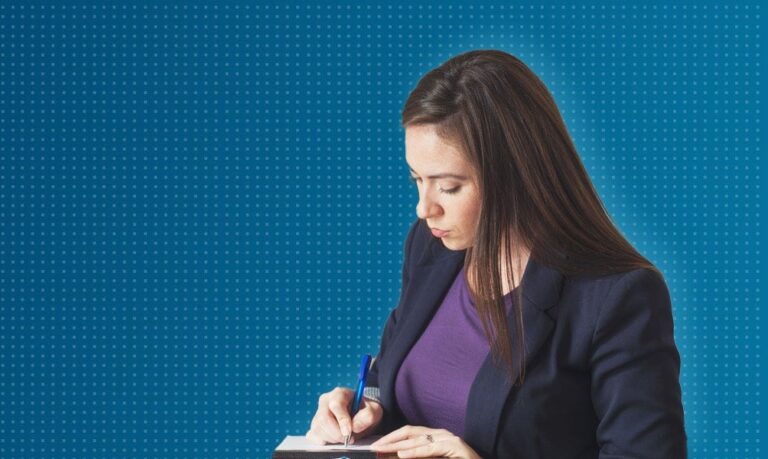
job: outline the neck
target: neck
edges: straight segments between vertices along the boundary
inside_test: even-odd
[[[530,251],[526,249],[521,249],[517,254],[513,254],[513,258],[512,263],[514,286],[520,285],[524,273],[530,256]],[[509,293],[513,288],[508,277],[507,263],[505,261],[505,257],[501,256],[500,262],[502,289],[502,294],[505,295]],[[473,271],[471,268],[467,273],[467,278],[468,286],[473,294],[478,290],[476,281],[472,276]]]
[[[520,285],[530,256],[530,251],[524,251],[512,261],[514,285],[516,286]],[[501,263],[501,270],[503,293],[505,295],[511,291],[512,287],[509,283],[507,268],[505,263]]]

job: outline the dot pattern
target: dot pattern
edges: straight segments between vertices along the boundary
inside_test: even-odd
[[[690,456],[699,458],[762,457],[761,323],[766,311],[760,287],[761,3],[622,4],[526,3],[364,5],[354,2],[316,4],[255,3],[199,4],[2,2],[0,12],[0,457],[267,457],[284,435],[306,433],[319,394],[338,385],[353,386],[361,353],[376,352],[382,324],[398,298],[403,240],[414,215],[416,194],[408,180],[398,111],[419,76],[453,55],[474,48],[501,48],[522,58],[549,86],[606,207],[627,237],[664,272],[672,295]]]

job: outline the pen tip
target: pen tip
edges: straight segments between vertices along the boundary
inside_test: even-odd
[[[350,436],[348,435],[345,436],[344,447],[346,448],[348,445],[348,443]]]

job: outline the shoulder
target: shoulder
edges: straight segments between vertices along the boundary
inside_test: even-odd
[[[595,343],[606,333],[635,325],[649,325],[650,321],[657,320],[660,327],[671,327],[672,316],[669,291],[661,273],[656,270],[647,268],[637,268],[629,271],[604,275],[569,276],[566,280],[559,305],[559,312],[565,323],[580,330],[587,342]]]
[[[629,271],[599,275],[590,275],[568,276],[565,283],[565,294],[575,295],[582,300],[587,300],[595,305],[596,309],[600,309],[625,299],[629,296],[645,296],[668,297],[668,292],[665,280],[659,270],[648,268],[638,268]]]
[[[613,308],[631,302],[645,301],[649,307],[661,301],[668,301],[669,295],[666,283],[660,272],[654,269],[646,268],[638,268],[629,271],[605,276],[595,282],[602,297],[598,304],[598,309],[603,314],[607,308]]]
[[[598,340],[604,335],[616,329],[630,329],[634,327],[644,327],[671,330],[672,326],[671,304],[668,288],[662,275],[656,270],[643,268],[633,270],[622,274],[615,279],[598,309],[594,329],[594,341]]]
[[[663,287],[666,291],[666,284],[664,279],[660,272],[655,269],[647,268],[638,268],[627,271],[607,274],[595,275],[583,275],[567,276],[566,281],[566,287],[587,294],[594,296],[601,296],[608,297],[627,290],[643,290],[648,288],[657,289]]]

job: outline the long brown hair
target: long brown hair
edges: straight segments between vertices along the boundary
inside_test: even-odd
[[[530,249],[532,258],[567,275],[616,273],[639,268],[655,269],[652,264],[635,250],[614,225],[591,182],[574,146],[554,100],[541,80],[518,58],[499,50],[474,50],[454,57],[424,75],[410,94],[402,112],[402,126],[433,124],[442,138],[457,145],[475,170],[481,195],[481,211],[473,245],[467,249],[464,262],[466,280],[477,280],[470,288],[494,358],[505,363],[510,379],[515,365],[519,365],[520,383],[524,381],[525,364],[522,304],[522,287],[517,288],[517,300],[514,304],[516,339],[512,344],[505,310],[500,265],[505,258],[508,284],[515,288],[512,261],[520,246]]]

